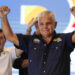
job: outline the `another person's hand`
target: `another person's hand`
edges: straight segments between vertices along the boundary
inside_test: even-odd
[[[36,18],[32,18],[30,22],[28,24],[28,28],[30,28],[36,23],[37,19]]]
[[[10,11],[10,9],[6,6],[1,6],[0,9],[0,17],[3,17],[7,15]]]
[[[36,30],[35,34],[37,35],[40,34],[38,23],[38,21],[36,21],[35,26]]]
[[[26,31],[26,35],[30,35],[31,29],[34,24],[35,26],[35,24],[37,20],[36,18],[32,18],[30,22],[29,21],[28,26]]]
[[[73,16],[75,17],[75,7],[74,5],[71,9],[70,7],[70,10]]]
[[[28,66],[28,59],[24,59],[21,66],[23,68],[27,68]]]

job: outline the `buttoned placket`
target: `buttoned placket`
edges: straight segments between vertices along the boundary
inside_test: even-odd
[[[47,43],[46,45],[46,42],[44,42],[44,51],[43,55],[42,68],[42,72],[45,73],[46,73],[46,68],[48,55],[50,49],[49,48],[51,45],[54,38],[54,36],[48,45]]]
[[[45,73],[46,73],[46,67],[48,55],[49,49],[48,51],[48,47],[46,43],[44,43],[44,50],[45,48],[43,55],[42,68],[42,72]]]

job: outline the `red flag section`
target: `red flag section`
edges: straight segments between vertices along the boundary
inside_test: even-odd
[[[74,23],[72,27],[75,27],[75,23]]]

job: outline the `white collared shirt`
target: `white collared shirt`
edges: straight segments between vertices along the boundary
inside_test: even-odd
[[[12,67],[13,61],[17,58],[15,50],[17,48],[13,47],[10,47],[12,48],[3,49],[5,50],[1,53],[0,60],[0,75],[12,75]]]

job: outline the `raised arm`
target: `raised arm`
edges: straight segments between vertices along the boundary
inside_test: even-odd
[[[74,7],[70,8],[70,10],[73,16],[75,17],[75,5]],[[75,30],[74,33],[72,36],[72,42],[75,43]]]
[[[7,6],[4,6],[0,7],[0,17],[1,19],[2,29],[7,40],[11,41],[13,43],[18,46],[19,44],[18,38],[17,38],[16,34],[13,33],[10,26],[8,21],[7,16],[10,11],[10,10]]]
[[[30,22],[29,21],[28,26],[26,31],[26,35],[30,35],[31,33],[31,29],[34,24],[35,26],[35,24],[37,20],[36,18],[32,18]]]
[[[36,30],[35,34],[37,35],[40,34],[38,24],[37,18],[32,18],[30,22],[29,21],[28,26],[26,31],[26,35],[30,35],[31,33],[31,29],[33,25],[35,26]]]

